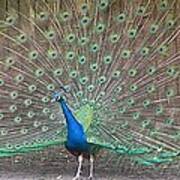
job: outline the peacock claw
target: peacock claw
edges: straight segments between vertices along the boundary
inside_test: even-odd
[[[93,176],[89,176],[88,179],[89,180],[93,180]]]
[[[81,180],[82,179],[81,176],[75,176],[75,178],[74,176],[72,180]]]
[[[60,175],[55,179],[59,180],[63,180],[63,179],[62,175]]]

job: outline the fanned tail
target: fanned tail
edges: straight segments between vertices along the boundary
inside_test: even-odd
[[[165,163],[170,164],[179,160],[180,144],[180,122],[179,118],[180,112],[180,50],[180,42],[179,35],[180,31],[178,10],[179,4],[177,0],[169,1],[165,0],[155,1],[150,0],[144,1],[110,1],[106,0],[90,1],[77,1],[63,0],[50,2],[40,1],[29,4],[29,14],[14,11],[5,13],[5,19],[0,22],[1,53],[0,58],[0,96],[1,100],[0,109],[0,156],[39,149],[52,145],[61,145],[65,141],[66,133],[63,116],[58,106],[50,103],[51,94],[62,86],[67,89],[66,98],[69,105],[78,115],[80,122],[84,125],[90,142],[120,154],[139,164],[150,165]]]

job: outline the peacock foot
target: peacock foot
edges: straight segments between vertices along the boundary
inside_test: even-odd
[[[82,177],[80,176],[75,176],[75,178],[74,176],[72,180],[82,180]]]
[[[60,175],[55,179],[59,180],[63,180],[63,179],[62,175]]]
[[[93,176],[89,176],[88,179],[89,180],[93,180]]]

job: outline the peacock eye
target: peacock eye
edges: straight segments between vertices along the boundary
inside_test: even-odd
[[[59,101],[60,100],[60,96],[57,96],[56,99],[56,101]]]

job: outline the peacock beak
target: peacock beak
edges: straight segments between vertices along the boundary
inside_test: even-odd
[[[56,101],[54,97],[52,100],[51,98],[51,103],[54,103]]]

